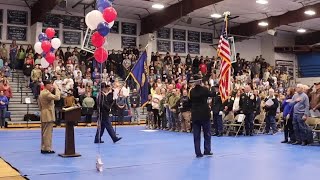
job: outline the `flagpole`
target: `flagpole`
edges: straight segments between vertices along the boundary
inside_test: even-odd
[[[229,76],[228,80],[229,79],[228,83],[227,92],[229,96],[225,98],[229,98],[229,97],[231,93],[231,70],[232,66],[228,71],[228,76]],[[228,33],[228,16],[229,16],[232,14],[228,11],[224,12],[223,14],[225,17],[225,31],[227,35]],[[231,51],[231,48],[230,49]]]
[[[128,74],[124,81],[128,81],[126,80],[130,77],[132,69],[134,69],[134,67],[135,67],[137,63],[130,69],[130,73],[128,73]],[[145,46],[144,51],[146,51],[146,50],[149,45],[149,43]]]

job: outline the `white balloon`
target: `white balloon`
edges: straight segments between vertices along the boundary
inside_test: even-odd
[[[111,29],[113,27],[114,23],[114,21],[113,21],[109,23],[108,22],[108,27]]]
[[[100,11],[96,10],[94,10],[90,12],[86,15],[85,20],[85,21],[87,25],[91,30],[95,30],[97,28],[98,24],[105,21],[103,17],[103,15]]]
[[[34,48],[36,52],[36,53],[41,54],[43,51],[41,47],[41,42],[36,42],[34,46]]]
[[[61,45],[61,40],[58,38],[54,38],[51,40],[51,44],[54,49],[58,49]]]
[[[49,64],[45,58],[42,58],[41,61],[41,67],[43,68],[45,68],[49,67],[50,64]]]

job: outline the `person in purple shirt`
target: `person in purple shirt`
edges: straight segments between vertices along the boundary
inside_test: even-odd
[[[286,98],[283,100],[281,108],[283,112],[284,126],[284,136],[285,140],[280,143],[287,143],[291,144],[295,142],[296,142],[296,140],[293,128],[293,104],[288,103],[287,100],[293,99],[292,98],[295,92],[294,88],[291,88],[291,87],[287,89]],[[290,136],[290,140],[289,142],[289,138]]]
[[[9,102],[7,97],[5,95],[4,97],[4,92],[2,91],[0,91],[0,122],[1,120],[0,125],[0,127],[3,128],[5,127],[5,116],[8,103]]]

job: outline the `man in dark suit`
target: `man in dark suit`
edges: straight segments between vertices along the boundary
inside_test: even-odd
[[[195,87],[191,89],[190,94],[191,107],[192,125],[193,129],[194,143],[195,153],[197,158],[203,157],[200,146],[201,142],[201,128],[203,129],[204,141],[204,155],[213,155],[213,153],[211,153],[211,141],[210,120],[210,109],[207,102],[208,99],[211,95],[210,91],[206,88],[201,86],[201,79],[198,77],[194,77],[194,80],[190,81],[195,83]]]
[[[250,136],[248,135],[253,136],[253,131],[254,125],[253,120],[254,122],[254,112],[256,108],[256,100],[255,95],[251,92],[251,88],[248,84],[247,86],[246,84],[243,95],[241,93],[239,105],[240,107],[240,113],[244,114],[245,116],[245,126],[246,134],[244,135]]]
[[[112,139],[114,143],[115,143],[123,138],[119,137],[117,137],[115,132],[112,126],[111,122],[109,118],[109,114],[111,107],[113,103],[113,95],[112,90],[110,86],[105,84],[106,83],[102,83],[101,86],[102,91],[99,96],[97,102],[98,102],[99,114],[100,123],[97,127],[97,129],[94,143],[103,143],[105,142],[101,140],[101,138],[103,135],[105,128]]]
[[[216,133],[212,136],[217,136],[219,137],[223,135],[223,125],[222,116],[224,108],[222,102],[221,97],[219,91],[219,85],[217,84],[214,86],[213,87],[212,98],[211,109],[213,113],[213,120],[215,132]]]

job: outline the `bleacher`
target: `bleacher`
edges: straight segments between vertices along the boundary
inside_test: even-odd
[[[9,111],[7,111],[5,118],[5,128],[37,128],[41,126],[41,121],[24,121],[24,115],[28,113],[31,114],[36,114],[40,112],[37,102],[33,97],[31,90],[26,88],[23,83],[24,82],[24,78],[23,74],[21,70],[16,70],[18,71],[13,72],[10,81],[10,85],[12,89],[13,93],[13,98],[10,99],[9,107]],[[131,123],[131,116],[128,109],[125,112],[124,120],[119,119],[113,115],[111,120],[113,124],[121,124],[118,122],[123,122],[124,125],[136,125],[133,123]],[[140,124],[145,124],[146,109],[141,109],[140,116]],[[85,120],[85,116],[81,116],[79,123],[78,121],[78,126],[86,126]],[[92,126],[96,126],[98,117],[96,113],[94,113],[92,119]],[[27,104],[25,104],[25,100],[28,96],[31,100],[31,104],[29,104],[29,109],[27,109]],[[61,126],[64,126],[64,121],[62,120]],[[123,82],[120,78],[120,82],[124,83]]]

